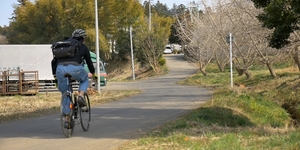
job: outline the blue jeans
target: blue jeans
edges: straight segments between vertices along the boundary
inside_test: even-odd
[[[58,88],[62,94],[68,90],[67,76],[66,78],[65,75],[67,73],[71,75],[73,79],[77,80],[79,83],[79,91],[83,91],[86,92],[88,87],[89,82],[87,73],[82,65],[79,66],[75,65],[65,65],[67,66],[62,65],[58,65],[56,71],[56,75],[58,82]],[[63,101],[63,113],[68,114],[70,111],[70,100],[67,98],[66,97]]]

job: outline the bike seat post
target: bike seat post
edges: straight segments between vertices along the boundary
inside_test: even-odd
[[[69,87],[69,77],[67,77],[67,84]]]
[[[72,93],[73,91],[72,86],[72,82],[71,84],[72,80],[71,78],[72,76],[71,75],[67,73],[66,75],[65,73],[65,76],[67,80],[68,91]]]

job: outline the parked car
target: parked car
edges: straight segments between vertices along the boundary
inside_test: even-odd
[[[173,52],[173,51],[170,45],[167,45],[164,51],[162,52],[165,54],[172,54]]]

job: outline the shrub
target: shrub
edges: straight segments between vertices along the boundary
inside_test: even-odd
[[[174,49],[173,53],[178,54],[182,53],[182,50],[180,50]]]
[[[159,65],[162,66],[166,64],[166,61],[164,57],[160,57],[158,61]]]

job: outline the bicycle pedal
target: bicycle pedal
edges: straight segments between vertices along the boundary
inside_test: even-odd
[[[89,112],[89,110],[87,109],[81,109],[81,112]]]

